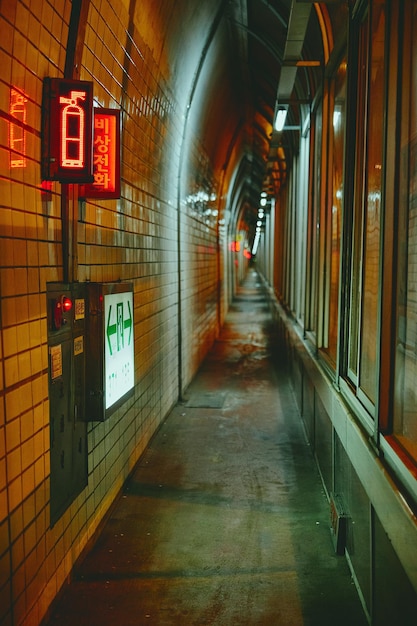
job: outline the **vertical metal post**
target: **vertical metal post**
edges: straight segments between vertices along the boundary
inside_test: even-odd
[[[62,184],[61,191],[62,248],[63,276],[63,282],[74,282],[78,277],[77,250],[78,195],[78,185],[70,184]],[[70,79],[79,79],[82,55],[90,0],[73,0],[72,5],[68,35],[64,73],[64,77]]]

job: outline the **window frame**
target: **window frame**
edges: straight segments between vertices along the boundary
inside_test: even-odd
[[[388,95],[387,128],[396,128],[395,133],[387,133],[387,167],[396,174],[392,177],[386,177],[386,185],[387,205],[384,244],[383,265],[385,298],[381,305],[382,331],[381,348],[379,442],[382,452],[388,463],[395,471],[410,494],[417,499],[417,457],[407,448],[403,446],[399,437],[395,434],[394,415],[394,399],[396,380],[396,348],[399,307],[397,296],[399,263],[401,253],[398,228],[402,189],[401,184],[401,138],[407,123],[403,110],[403,96],[408,93],[412,86],[412,79],[408,76],[408,90],[403,89],[403,79],[404,65],[403,52],[407,49],[406,16],[406,8],[402,2],[400,7],[392,3],[390,17],[391,36],[395,38],[397,45],[392,46],[389,63],[389,86]],[[408,35],[410,42],[413,36],[411,28]],[[417,447],[417,441],[412,444]]]
[[[375,384],[373,391],[373,398],[368,396],[366,387],[361,386],[361,361],[370,355],[363,354],[362,343],[364,304],[364,276],[367,251],[365,245],[368,234],[367,213],[370,207],[368,196],[368,165],[370,130],[368,122],[370,113],[370,88],[369,74],[373,61],[373,3],[363,1],[354,9],[350,24],[350,41],[348,62],[351,66],[348,83],[348,100],[356,104],[350,107],[347,123],[348,128],[354,128],[353,137],[349,139],[346,148],[346,180],[354,180],[353,188],[345,197],[345,218],[343,224],[342,261],[342,282],[341,307],[343,318],[341,322],[339,385],[373,438],[378,439],[379,386],[381,326],[381,310],[383,295],[382,256],[382,242],[384,231],[383,216],[385,208],[385,186],[384,177],[385,171],[386,147],[384,139],[381,145],[381,177],[379,182],[380,200],[377,243],[379,251],[374,257],[377,261],[378,280],[374,311],[376,328],[375,334],[376,344],[374,356]],[[381,115],[382,121],[381,137],[386,137],[386,96],[388,88],[387,72],[388,58],[388,3],[383,0],[384,9],[383,58],[383,98]],[[363,60],[366,65],[366,78],[361,80],[359,63]],[[356,107],[358,88],[362,81],[362,99]],[[352,368],[351,356],[353,352],[357,356],[356,373]],[[356,280],[358,299],[354,300],[352,290]],[[356,333],[352,335],[352,325],[356,318]]]

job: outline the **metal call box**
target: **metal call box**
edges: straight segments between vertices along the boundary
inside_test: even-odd
[[[85,305],[86,299],[85,286],[81,284],[49,283],[47,287],[47,315],[49,370],[48,382],[49,386],[50,422],[50,487],[51,495],[50,504],[51,524],[55,523],[69,505],[87,484],[87,432],[85,418]]]
[[[51,524],[55,523],[66,509],[87,484],[88,476],[87,455],[87,423],[93,421],[104,421],[134,393],[134,328],[133,285],[121,283],[47,283],[47,310],[49,373],[50,435],[50,454],[51,468],[50,481],[51,497],[50,502]]]

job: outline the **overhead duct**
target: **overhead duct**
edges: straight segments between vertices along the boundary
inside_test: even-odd
[[[297,70],[297,61],[300,61],[306,32],[311,10],[311,3],[293,0],[291,8],[286,41],[284,51],[283,64],[281,70],[277,93],[277,105],[280,103],[288,102],[293,91]]]

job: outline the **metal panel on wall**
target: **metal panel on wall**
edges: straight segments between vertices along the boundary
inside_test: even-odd
[[[51,282],[47,287],[49,375],[50,431],[50,512],[51,524],[55,523],[69,505],[87,484],[87,429],[84,421],[85,399],[85,360],[84,337],[85,305],[84,286],[77,283],[72,285]]]

